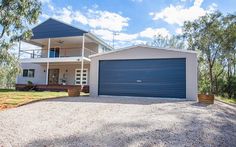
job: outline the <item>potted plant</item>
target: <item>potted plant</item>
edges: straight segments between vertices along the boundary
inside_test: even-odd
[[[62,85],[66,85],[66,81],[67,83],[66,78],[66,74],[63,74],[63,76],[61,80],[60,78]]]
[[[35,90],[36,86],[34,85],[32,81],[27,81],[27,84],[24,88],[25,91],[34,90]]]
[[[214,94],[211,94],[207,92],[204,91],[200,94],[198,94],[198,102],[201,103],[210,104],[214,104]]]
[[[66,79],[64,78],[62,79],[61,80],[62,85],[66,85]]]
[[[81,96],[80,95],[81,87],[77,86],[75,87],[69,87],[68,90],[68,96],[73,97]]]

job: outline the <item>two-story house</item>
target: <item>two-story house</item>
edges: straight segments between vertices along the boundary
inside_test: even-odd
[[[37,49],[26,48],[20,45],[19,46],[19,54],[22,70],[22,74],[17,77],[16,89],[20,89],[25,86],[29,81],[36,85],[38,89],[45,90],[65,90],[69,87],[79,85],[79,86],[88,87],[90,70],[90,55],[104,52],[112,50],[112,47],[107,44],[102,40],[96,36],[91,33],[77,28],[54,19],[50,18],[32,29],[33,35],[30,40],[21,40],[33,45],[37,46]]]
[[[163,98],[179,98],[192,100],[196,100],[197,96],[197,53],[193,51],[182,50],[178,49],[166,49],[140,45],[133,46],[115,50],[103,41],[91,33],[66,24],[53,19],[49,19],[32,29],[33,33],[33,37],[29,40],[24,41],[37,47],[37,49],[33,49],[19,45],[19,57],[21,58],[22,74],[17,79],[16,89],[20,90],[27,87],[27,83],[33,83],[37,90],[54,90],[58,91],[65,90],[72,87],[80,88],[84,91],[90,92],[90,95],[95,97],[107,95],[112,96],[130,96]]]

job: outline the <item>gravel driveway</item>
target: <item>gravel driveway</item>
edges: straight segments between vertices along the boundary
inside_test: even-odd
[[[213,105],[202,105],[192,101],[143,99],[135,98],[130,99],[120,98],[99,98],[82,97],[78,98],[65,98],[43,101],[0,112],[0,146],[51,146],[142,146],[236,146],[236,107],[219,102]]]

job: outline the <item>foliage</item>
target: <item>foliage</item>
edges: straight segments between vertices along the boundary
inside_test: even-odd
[[[2,39],[4,35],[8,36],[10,40],[10,42],[13,42],[17,40],[21,37],[23,38],[27,38],[31,37],[31,32],[29,28],[29,25],[35,24],[41,11],[40,12],[41,4],[36,0],[1,0],[0,7],[0,24],[2,28],[0,35],[0,39]]]
[[[11,88],[15,82],[16,76],[21,72],[19,62],[15,55],[9,52],[7,48],[8,48],[7,45],[6,47],[2,47],[0,51],[0,86],[3,87]]]
[[[207,14],[192,22],[185,22],[183,29],[183,36],[187,42],[188,48],[190,50],[196,50],[200,53],[198,58],[199,64],[199,88],[200,92],[205,93],[211,93],[219,95],[227,95],[227,97],[236,97],[235,91],[236,91],[235,81],[236,73],[235,69],[236,63],[236,15],[232,14],[229,14],[225,16],[219,12],[215,12],[213,13]]]
[[[186,48],[185,45],[184,41],[183,41],[181,36],[175,36],[167,37],[169,36],[164,37],[160,35],[156,35],[155,37],[154,35],[154,38],[152,42],[148,43],[148,45],[162,48],[173,48],[182,49]]]
[[[30,38],[32,34],[29,28],[29,26],[30,26],[36,23],[40,13],[41,13],[41,3],[37,0],[1,0],[0,3],[0,85],[4,84],[3,86],[8,84],[14,82],[15,80],[16,75],[20,73],[19,61],[16,57],[10,50],[13,46],[15,42],[19,41],[21,39],[26,39]]]

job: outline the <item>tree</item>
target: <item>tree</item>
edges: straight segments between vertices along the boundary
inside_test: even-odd
[[[0,81],[4,81],[5,77],[8,80],[16,77],[20,70],[19,69],[18,59],[8,50],[13,47],[14,43],[20,40],[21,39],[26,39],[30,38],[32,34],[29,28],[32,25],[36,23],[39,16],[41,12],[41,3],[37,0],[1,0],[0,3]]]
[[[0,87],[5,87],[9,88],[13,86],[11,85],[15,83],[16,76],[19,72],[20,74],[19,62],[16,56],[8,51],[8,47],[7,45],[1,49],[0,56]]]
[[[164,37],[160,35],[156,35],[158,36],[154,36],[154,38],[152,42],[148,43],[148,45],[157,47],[168,48],[172,48],[183,49],[185,48],[185,44],[184,41],[183,41],[181,36],[176,36],[166,37],[168,36]]]
[[[209,91],[210,93],[214,93],[214,81],[213,76],[214,78],[213,72],[213,68],[215,64],[216,58],[218,58],[220,54],[221,50],[221,48],[219,48],[219,42],[220,42],[222,38],[220,32],[221,34],[220,27],[220,21],[222,14],[218,12],[212,14],[208,14],[193,22],[185,22],[183,29],[184,35],[186,38],[188,42],[188,46],[190,50],[200,50],[201,52],[200,59],[203,63],[207,65],[210,83],[210,87]]]
[[[236,35],[236,16],[232,14],[229,14],[226,16],[219,12],[215,12],[213,13],[207,14],[192,22],[189,21],[184,23],[183,30],[183,36],[186,40],[188,45],[188,50],[195,50],[199,51],[199,58],[200,80],[200,88],[203,92],[207,91],[214,94],[218,94],[219,91],[221,91],[223,86],[218,84],[223,84],[228,83],[226,88],[223,92],[226,92],[227,92],[229,97],[232,97],[233,85],[232,83],[235,75],[235,57]]]
[[[29,28],[29,26],[36,23],[39,15],[40,15],[41,11],[41,4],[39,1],[35,0],[1,0],[0,7],[0,22],[1,28],[0,37],[1,41],[5,35],[5,37],[11,37],[7,39],[11,42],[18,40],[21,36],[23,39],[31,37],[31,32]]]

